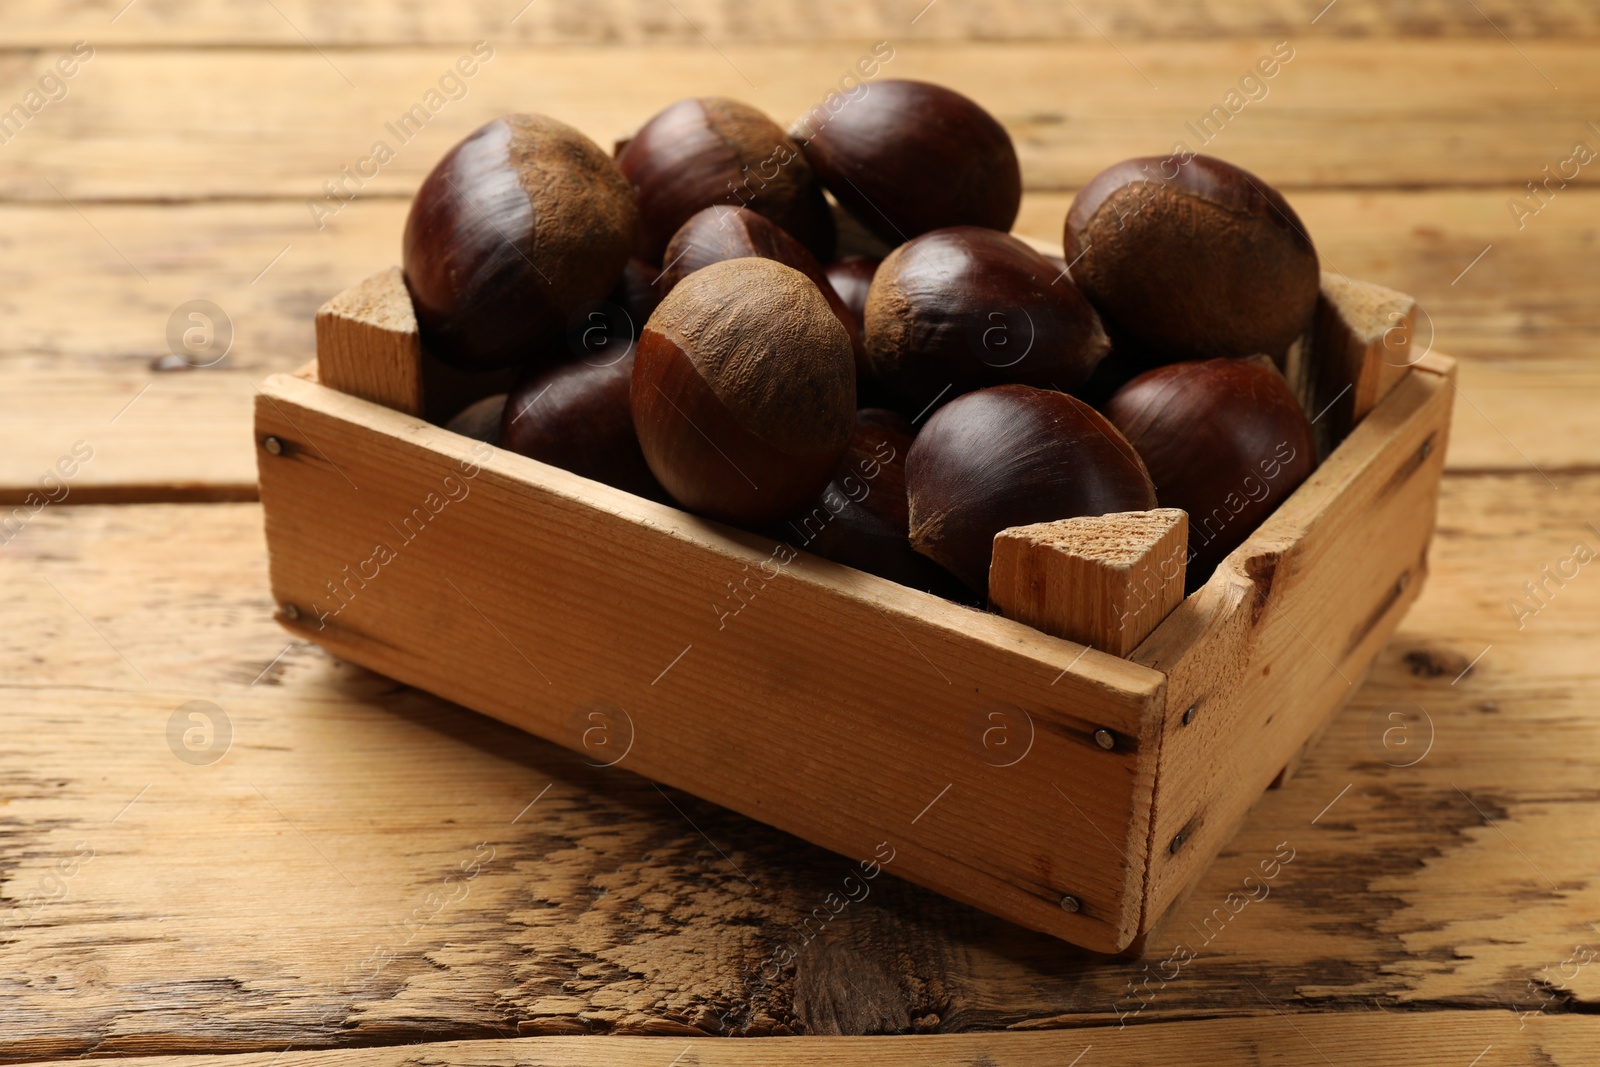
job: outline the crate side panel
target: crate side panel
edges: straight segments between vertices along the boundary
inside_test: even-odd
[[[893,853],[890,871],[1025,925],[1101,951],[1125,946],[1138,924],[1162,679],[1156,672],[815,559],[592,483],[295,378],[270,381],[257,407],[257,434],[278,436],[286,446],[261,464],[274,597],[300,615],[285,624],[341,656],[579,751],[591,760],[673,785],[860,860]],[[1109,752],[1093,740],[1100,727],[1116,738]],[[1082,904],[1076,914],[1061,907],[1068,894]]]
[[[1170,674],[1147,873],[1147,929],[1225,846],[1249,808],[1318,728],[1348,700],[1424,583],[1427,550],[1433,531],[1453,394],[1454,364],[1437,356],[1407,375],[1306,483],[1135,652],[1135,660]]]

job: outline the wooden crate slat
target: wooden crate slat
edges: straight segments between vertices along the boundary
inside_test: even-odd
[[[297,606],[291,630],[357,662],[608,762],[631,734],[625,768],[680,787],[860,860],[884,843],[895,852],[891,871],[1021,923],[1106,952],[1122,948],[1135,934],[1154,750],[1149,744],[1163,680],[1155,671],[787,549],[487,446],[298,378],[274,376],[257,404],[257,439],[279,438],[280,454],[259,453],[275,599]],[[984,747],[985,731],[998,724],[1032,737],[1025,759]],[[1093,739],[1102,728],[1117,739],[1109,752]]]
[[[1313,732],[1350,697],[1421,588],[1432,534],[1453,394],[1454,362],[1433,354],[1419,363],[1291,497],[1135,652],[1133,659],[1169,675],[1149,865],[1148,920],[1158,917],[1225,844],[1246,812]]]

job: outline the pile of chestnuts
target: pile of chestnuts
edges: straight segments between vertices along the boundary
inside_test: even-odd
[[[1166,506],[1190,514],[1190,585],[1197,584],[1308,476],[1315,462],[1310,425],[1279,369],[1316,310],[1319,258],[1293,209],[1261,179],[1218,159],[1189,154],[1122,161],[1091,179],[1066,215],[1061,260],[1009,235],[1022,198],[1019,159],[1004,127],[970,98],[931,83],[881,80],[817,124],[787,131],[750,105],[721,98],[679,100],[608,154],[580,132],[544,115],[512,115],[485,125],[448,152],[420,187],[404,233],[404,273],[426,349],[463,372],[515,369],[515,385],[460,412],[449,427],[629,492],[776,538],[866,571],[968,603],[984,603],[994,535],[1013,525]],[[878,255],[835,256],[841,230],[873,235]]]

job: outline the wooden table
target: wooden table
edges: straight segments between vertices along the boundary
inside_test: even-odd
[[[0,501],[18,508],[0,554],[0,672],[6,729],[0,768],[0,1060],[222,1054],[241,1065],[928,1063],[1594,1064],[1600,1056],[1600,733],[1600,563],[1557,585],[1543,570],[1600,547],[1598,286],[1600,203],[1589,174],[1528,190],[1600,136],[1600,11],[1582,0],[1232,3],[826,0],[741,6],[700,0],[410,2],[27,0],[0,14],[0,108],[21,100],[81,40],[74,76],[0,146]],[[1150,937],[1144,960],[1093,958],[887,877],[836,916],[783,972],[766,964],[843,877],[847,861],[676,792],[612,771],[292,642],[271,622],[248,415],[255,381],[308,358],[314,308],[345,285],[394,261],[408,196],[442,150],[485,119],[512,109],[550,111],[606,143],[683,94],[736,94],[787,120],[815,102],[878,39],[895,47],[884,75],[933,78],[973,94],[1014,131],[1029,188],[1018,230],[1054,237],[1073,189],[1109,161],[1168,149],[1282,39],[1294,57],[1206,146],[1284,188],[1335,268],[1417,294],[1431,315],[1422,337],[1464,361],[1429,588],[1329,734],[1286,787],[1268,794],[1206,877]],[[479,39],[495,54],[389,163],[337,201],[324,192]],[[195,298],[224,308],[233,330],[226,358],[199,370],[169,357],[168,319]],[[1282,863],[1266,897],[1237,906],[1244,877],[1273,855]],[[1064,819],[1047,805],[1015,819]]]

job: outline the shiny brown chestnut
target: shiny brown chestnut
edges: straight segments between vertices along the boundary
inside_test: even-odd
[[[795,514],[827,484],[848,443],[855,416],[854,362],[847,334],[815,285],[800,272],[769,259],[743,258],[713,264],[688,276],[669,293],[647,323],[638,344],[631,389],[632,418],[650,470],[678,502],[690,510],[736,524],[757,525]]]
[[[1020,168],[1013,144],[1004,127],[974,101],[950,89],[924,82],[892,79],[872,83],[859,98],[851,100],[823,122],[796,127],[795,132],[805,154],[826,187],[852,216],[892,247],[933,229],[970,224],[1008,232],[1015,220],[1021,197]]]
[[[608,300],[624,310],[632,326],[632,334],[636,336],[649,316],[659,304],[663,294],[660,287],[661,271],[656,267],[637,257],[630,257]]]
[[[664,266],[657,288],[664,294],[670,292],[683,278],[708,265],[730,259],[756,257],[773,260],[800,271],[817,287],[850,337],[859,376],[865,367],[859,324],[833,287],[820,263],[805,247],[769,219],[749,209],[718,205],[697,212],[675,233],[665,252]]]
[[[823,557],[899,583],[955,599],[970,600],[963,586],[937,564],[912,550],[908,540],[909,517],[905,486],[905,461],[916,432],[904,417],[886,409],[860,409],[846,452],[831,481],[807,509],[776,527],[774,534],[794,546],[807,549]]]
[[[966,394],[944,406],[929,419],[909,450],[906,472],[911,545],[963,581],[974,593],[986,598],[994,536],[1007,527],[1156,507],[1156,492],[1134,448],[1094,409],[1065,393],[1021,385],[1004,385]]]
[[[882,261],[878,258],[867,256],[849,256],[830,263],[825,269],[828,279],[840,297],[857,319],[858,324],[864,322],[865,306],[871,283]]]
[[[637,212],[628,182],[605,152],[577,130],[541,114],[508,115],[476,130],[444,156],[421,185],[409,212],[403,242],[404,271],[425,348],[445,362],[465,369],[482,370],[510,366],[559,336],[576,306],[604,297],[618,280],[636,237]]]
[[[1312,471],[1316,462],[1310,423],[1287,383],[1267,359],[1215,359],[1169,364],[1144,373],[1121,388],[1106,405],[1105,413],[1140,454],[1153,480],[1161,507],[1183,508],[1189,515],[1189,585],[1199,585]]]
[[[872,282],[865,310],[865,347],[873,375],[901,410],[914,414],[979,388],[1014,383],[1071,391],[1085,381],[1110,348],[1097,313],[1063,272],[1022,241],[994,230],[965,226],[936,230],[899,246],[884,259]]]
[[[1304,331],[1315,309],[1320,283],[1318,255],[1298,216],[1278,192],[1247,171],[1209,156],[1132,158],[1100,173],[1078,192],[1065,218],[1064,251],[1079,287],[1100,312],[1119,347],[1128,342],[1163,362],[1265,353],[1280,361],[1291,343]]]
[[[503,411],[507,402],[508,394],[500,393],[483,398],[467,406],[446,422],[444,428],[473,439],[496,445],[500,444],[500,428]]]
[[[655,115],[621,148],[616,162],[636,192],[640,218],[638,255],[651,263],[662,263],[667,242],[691,215],[714,204],[745,206],[771,219],[824,261],[831,258],[835,239],[834,220],[813,170],[798,147],[776,123],[751,105],[723,98],[682,99]]]
[[[507,398],[499,428],[501,447],[640,496],[663,501],[668,498],[646,465],[632,422],[630,392],[635,355],[632,339],[618,340],[586,357],[536,369],[520,378]]]

